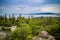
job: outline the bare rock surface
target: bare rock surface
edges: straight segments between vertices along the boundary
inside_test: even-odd
[[[0,27],[0,40],[5,40],[9,38],[10,35],[10,32],[13,32],[16,29],[17,26],[11,26],[11,27],[3,27],[3,29],[2,29],[2,27]],[[11,29],[9,30],[9,29]],[[4,29],[4,30],[3,30]]]
[[[3,31],[1,31],[0,34],[0,40],[4,40],[6,37],[6,33]]]
[[[33,40],[55,40],[55,38],[46,31],[42,30],[44,31],[40,31],[42,32],[38,34],[38,36],[33,37]]]

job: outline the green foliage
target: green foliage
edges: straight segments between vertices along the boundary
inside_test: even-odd
[[[45,28],[46,32],[47,31],[57,39],[55,40],[60,40],[60,27],[48,27],[50,28]]]
[[[30,27],[28,26],[26,27],[19,27],[12,33],[11,40],[31,40],[32,38],[32,34],[31,36],[32,31]]]
[[[60,27],[60,17],[45,17],[33,18],[29,19],[31,18],[26,19],[28,18],[21,17],[21,16],[16,19],[15,18],[14,16],[9,18],[6,17],[6,15],[4,16],[0,16],[0,26],[9,27],[13,26],[13,25],[17,26],[16,30],[11,34],[11,40],[32,40],[32,37],[38,35],[40,31],[41,33],[41,30],[46,30],[47,31],[52,35],[58,40],[60,39],[60,29],[59,31]],[[4,28],[3,30],[5,30]]]

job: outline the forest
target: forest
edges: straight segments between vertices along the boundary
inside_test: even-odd
[[[13,16],[8,18],[6,15],[4,16],[0,16],[0,27],[1,27],[3,31],[8,32],[9,32],[9,35],[7,35],[5,40],[33,40],[31,39],[42,31],[40,30],[45,30],[51,34],[51,35],[55,37],[56,40],[60,40],[60,17],[39,17],[27,18],[19,16],[20,17],[15,18],[13,14]],[[12,32],[11,33],[10,29],[4,29],[4,27],[11,27],[12,26],[17,26],[17,28]],[[0,29],[0,31],[1,31],[1,30]]]

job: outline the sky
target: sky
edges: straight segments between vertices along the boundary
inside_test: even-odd
[[[43,13],[47,12],[56,13],[60,13],[60,0],[0,0],[0,14],[17,14],[21,13],[22,14],[35,13]]]

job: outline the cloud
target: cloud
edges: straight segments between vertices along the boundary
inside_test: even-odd
[[[51,12],[60,13],[60,9],[56,7],[45,7],[41,9],[42,11],[47,12]]]
[[[11,14],[15,14],[24,13],[22,14],[29,13],[41,12],[37,10],[40,8],[37,8],[33,7],[35,8],[31,7],[3,7],[1,8],[0,8],[2,11],[2,13],[6,14],[4,13]]]
[[[59,5],[55,4],[51,5],[52,4],[49,5],[48,3],[47,5],[43,5],[36,7],[34,7],[30,6],[32,7],[28,6],[18,5],[5,7],[3,6],[4,7],[0,7],[0,13],[3,14],[19,14],[22,13],[20,14],[32,13],[38,13],[47,12],[60,13],[60,5],[58,4]]]
[[[56,5],[58,4],[53,5],[55,4],[50,5],[52,4],[48,5],[45,5],[45,7],[43,7],[42,6],[41,11],[45,12],[49,12],[60,13],[60,4]]]

